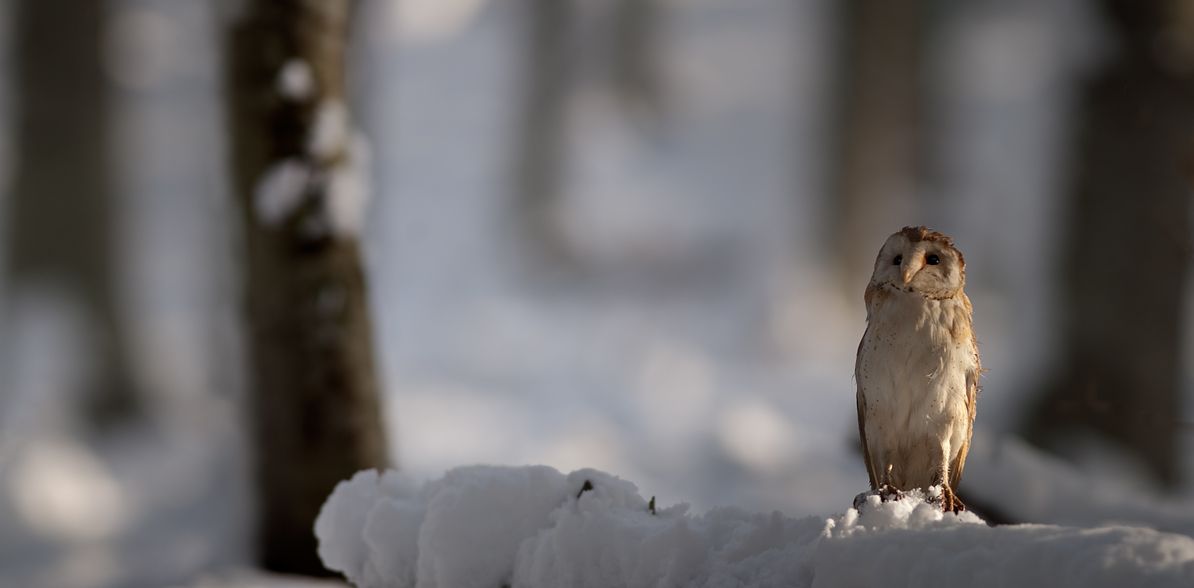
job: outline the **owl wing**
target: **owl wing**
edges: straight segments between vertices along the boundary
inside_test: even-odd
[[[878,479],[874,465],[872,461],[866,436],[865,427],[866,401],[862,385],[857,373],[858,365],[860,362],[863,345],[866,339],[865,332],[862,340],[860,340],[859,347],[856,357],[856,369],[855,378],[857,386],[856,398],[859,433],[864,461],[872,490],[878,489]]]
[[[863,456],[869,479],[872,490],[878,489],[878,484],[875,469],[869,451],[865,430],[865,398],[860,386],[857,395],[857,401],[859,432]]]
[[[971,323],[970,334],[970,344],[974,359],[973,368],[966,371],[966,400],[968,416],[968,425],[964,443],[960,449],[956,458],[950,465],[950,489],[956,489],[960,481],[969,449],[973,430],[973,425],[976,414],[976,407],[979,388],[979,381],[982,371],[976,338]],[[968,320],[972,317],[972,308],[968,297],[963,293],[962,298]]]

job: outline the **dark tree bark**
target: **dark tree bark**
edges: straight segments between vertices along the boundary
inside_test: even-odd
[[[1141,459],[1164,485],[1179,482],[1177,445],[1180,387],[1181,316],[1191,251],[1190,228],[1191,167],[1194,161],[1194,63],[1179,64],[1163,42],[1168,33],[1171,3],[1158,0],[1104,0],[1100,3],[1118,43],[1115,55],[1084,87],[1078,113],[1071,173],[1064,295],[1058,306],[1064,312],[1062,328],[1066,354],[1060,373],[1031,414],[1025,431],[1031,440],[1050,448],[1075,431],[1087,431],[1108,437]]]
[[[244,272],[249,326],[251,414],[255,442],[258,488],[260,563],[267,569],[302,574],[326,574],[317,557],[312,525],[321,505],[336,483],[361,469],[386,466],[387,454],[380,414],[370,320],[359,241],[354,234],[336,229],[328,211],[332,198],[344,196],[333,192],[331,177],[353,154],[346,137],[316,150],[311,145],[318,110],[332,103],[346,104],[345,55],[352,3],[346,0],[256,0],[249,3],[248,13],[232,32],[227,66],[229,107],[235,189],[243,212],[246,254]],[[254,201],[262,177],[284,160],[306,171],[299,203],[276,219],[263,218]],[[312,82],[310,96],[284,96],[276,86],[284,64],[305,63]]]
[[[64,289],[81,306],[91,330],[88,352],[94,359],[95,372],[81,394],[85,420],[102,428],[135,415],[139,404],[129,358],[127,332],[119,318],[113,221],[115,202],[105,157],[110,142],[107,121],[108,89],[100,64],[101,31],[108,3],[97,0],[80,3],[69,0],[28,0],[16,3],[16,51],[15,174],[9,214],[7,265],[15,287],[39,282]]]
[[[835,158],[832,164],[828,240],[841,262],[837,264],[847,292],[860,292],[872,266],[878,245],[899,226],[892,226],[892,218],[906,218],[919,188],[925,150],[921,116],[924,104],[924,52],[927,0],[892,0],[886,1],[848,0],[838,3],[840,28],[839,35],[840,73],[836,98]]]

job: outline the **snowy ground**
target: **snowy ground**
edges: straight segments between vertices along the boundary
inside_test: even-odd
[[[692,515],[687,504],[665,506],[644,498],[632,483],[593,469],[579,470],[566,475],[545,466],[510,468],[485,466],[456,469],[419,488],[395,472],[365,471],[337,487],[315,523],[321,559],[361,588],[514,586],[520,588],[689,586],[693,587],[932,586],[1050,586],[1055,587],[1188,586],[1194,582],[1194,538],[1137,527],[1113,526],[1089,529],[1043,525],[988,526],[972,513],[947,514],[917,495],[883,503],[874,495],[840,515],[790,518],[777,511],[757,515],[730,507]]]
[[[670,1],[664,48],[670,103],[665,123],[647,133],[624,120],[596,80],[581,84],[570,111],[570,177],[563,215],[590,269],[575,279],[527,263],[505,214],[519,79],[520,16],[514,1],[405,0],[401,23],[389,4],[372,4],[360,76],[377,188],[365,235],[391,438],[398,466],[415,480],[437,479],[453,467],[472,463],[545,464],[565,472],[589,467],[620,474],[667,506],[691,502],[693,515],[668,515],[699,528],[722,516],[746,525],[757,512],[783,511],[783,528],[819,536],[833,518],[840,558],[875,537],[898,537],[917,515],[883,506],[852,527],[840,516],[867,481],[854,447],[853,352],[864,325],[861,291],[842,293],[822,256],[824,129],[829,0]],[[148,61],[117,76],[124,91],[121,164],[128,187],[128,306],[145,383],[153,392],[154,423],[101,443],[82,441],[71,418],[70,380],[86,376],[85,325],[61,291],[5,292],[17,311],[6,317],[0,440],[0,585],[57,587],[262,585],[283,580],[225,572],[249,563],[247,462],[240,434],[240,372],[229,219],[221,157],[216,58],[208,49],[216,18],[191,0],[130,0],[122,13],[127,53]],[[937,189],[949,195],[943,208],[891,219],[892,228],[926,220],[954,234],[966,253],[987,377],[963,491],[1019,520],[1083,527],[1125,522],[1192,536],[1194,503],[1134,483],[1131,464],[1102,451],[1078,466],[1055,462],[1007,436],[1017,412],[1052,355],[1049,315],[1054,178],[1049,172],[1062,131],[1066,84],[1078,59],[1073,40],[1054,31],[1082,28],[1078,0],[979,2],[955,15],[937,71],[945,86],[941,126],[950,166]],[[1091,532],[1083,554],[1146,537],[1185,549],[1182,538],[1113,529]],[[929,520],[964,547],[981,533],[972,520]],[[1081,530],[1002,531],[1020,545]],[[703,514],[716,506],[745,509],[732,516]]]

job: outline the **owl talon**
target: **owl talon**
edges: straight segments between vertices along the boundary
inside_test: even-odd
[[[889,485],[886,484],[879,487],[876,491],[877,494],[883,502],[896,501],[903,499],[905,495],[904,492]]]
[[[957,514],[966,510],[966,506],[948,485],[943,485],[942,490],[941,504],[943,512],[951,512]]]

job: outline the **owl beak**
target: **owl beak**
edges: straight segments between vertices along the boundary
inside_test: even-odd
[[[915,258],[908,261],[902,268],[902,280],[905,285],[909,284],[914,277],[924,265],[923,261]]]

